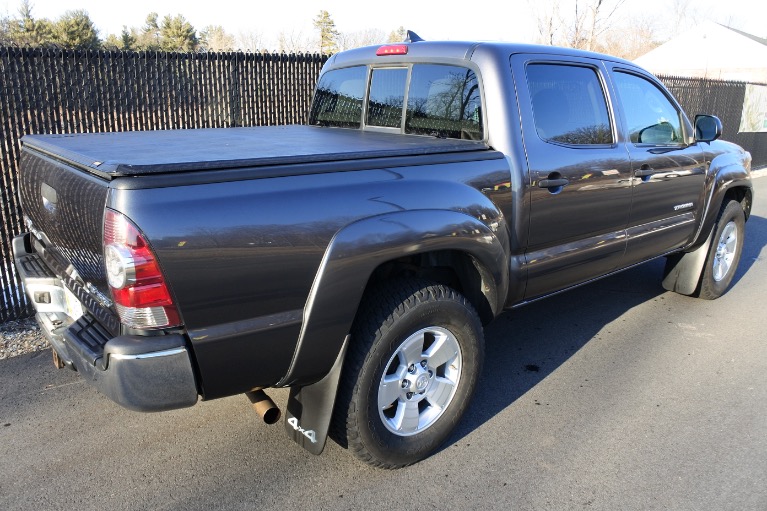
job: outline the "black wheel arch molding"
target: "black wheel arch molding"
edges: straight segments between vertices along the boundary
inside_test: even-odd
[[[721,211],[724,204],[731,200],[737,201],[743,209],[745,221],[749,218],[753,199],[753,190],[750,172],[750,153],[740,152],[726,152],[714,158],[711,162],[707,179],[707,201],[693,242],[683,251],[668,255],[662,283],[664,289],[688,296],[695,295],[698,291],[701,277],[713,239],[714,230]]]
[[[359,220],[340,230],[331,240],[316,275],[305,307],[303,325],[289,371],[276,386],[300,386],[310,384],[324,377],[331,369],[350,329],[365,290],[374,271],[383,264],[404,256],[446,251],[460,252],[470,257],[481,276],[483,294],[493,315],[498,315],[503,310],[509,285],[509,268],[507,263],[509,250],[505,222],[499,213],[493,229],[476,218],[465,213],[451,210],[411,210],[383,214]]]
[[[746,152],[727,152],[716,157],[711,161],[707,180],[708,198],[694,241],[684,252],[690,252],[700,247],[706,243],[717,219],[721,206],[729,195],[742,204],[746,220],[749,218],[751,207],[753,203],[753,191],[750,173],[750,154]]]

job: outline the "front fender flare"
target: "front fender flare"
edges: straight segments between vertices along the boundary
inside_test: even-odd
[[[695,294],[711,246],[714,227],[728,191],[737,188],[744,188],[743,203],[744,213],[748,219],[753,198],[753,192],[751,178],[747,169],[750,167],[750,155],[746,153],[726,153],[718,156],[712,160],[710,169],[711,179],[709,199],[694,242],[683,252],[671,254],[667,257],[662,285],[666,290],[689,296]]]
[[[445,250],[461,251],[475,258],[488,272],[496,289],[496,303],[490,304],[495,314],[502,310],[509,282],[507,249],[490,228],[478,219],[460,212],[448,210],[417,210],[389,213],[364,219],[351,224],[339,231],[330,242],[314,280],[304,311],[303,324],[292,363],[288,372],[278,385],[305,385],[321,379],[330,371],[348,333],[369,279],[375,269],[382,264],[406,255]]]
[[[714,158],[711,163],[710,170],[713,178],[710,185],[709,200],[695,240],[685,251],[693,251],[706,243],[716,221],[728,191],[737,188],[745,188],[745,197],[744,212],[747,219],[750,213],[750,208],[753,201],[753,191],[751,177],[747,169],[750,165],[750,156],[746,157],[747,153],[743,154],[725,153]]]

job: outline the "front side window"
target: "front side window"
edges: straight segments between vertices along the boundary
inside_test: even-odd
[[[542,140],[571,145],[604,145],[613,143],[613,136],[605,96],[596,70],[590,67],[559,64],[529,64],[527,68],[527,80],[531,98],[536,131]]]
[[[683,134],[680,113],[662,91],[650,81],[637,75],[623,72],[615,72],[614,77],[621,104],[626,116],[631,141],[636,144],[669,145],[675,145],[682,144],[684,139]]]
[[[366,65],[329,71],[322,76],[317,86],[309,118],[309,124],[327,126],[351,128],[357,128],[361,126],[363,100],[365,93],[365,85],[367,73]]]

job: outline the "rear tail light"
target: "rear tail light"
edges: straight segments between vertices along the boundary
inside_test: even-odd
[[[108,283],[110,287],[117,311],[123,324],[138,329],[173,327],[181,324],[179,315],[154,254],[145,238],[134,224],[120,213],[107,209],[105,217],[104,238],[104,252]]]

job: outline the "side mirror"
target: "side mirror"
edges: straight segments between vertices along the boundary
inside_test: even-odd
[[[695,142],[711,142],[719,138],[722,134],[723,127],[719,118],[712,115],[696,115],[695,120]]]
[[[638,143],[656,144],[671,144],[674,140],[674,128],[669,122],[662,122],[657,124],[646,127],[639,132]]]

